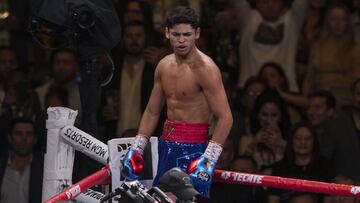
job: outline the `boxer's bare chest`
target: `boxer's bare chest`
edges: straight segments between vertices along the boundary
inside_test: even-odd
[[[161,79],[162,86],[167,98],[179,100],[190,100],[195,99],[198,95],[202,94],[200,86],[197,80],[197,71],[187,65],[173,65],[170,67],[168,67],[162,72]]]

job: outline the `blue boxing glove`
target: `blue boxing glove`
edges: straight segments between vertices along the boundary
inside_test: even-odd
[[[187,169],[187,173],[188,173],[191,179],[195,189],[203,196],[205,197],[209,197],[210,195],[210,189],[212,181],[212,178],[216,163],[217,162],[211,161],[203,155],[198,158],[190,163]]]
[[[222,151],[222,147],[221,145],[214,142],[210,141],[203,155],[193,161],[189,164],[187,168],[187,172],[189,175],[191,179],[195,189],[203,196],[209,198],[210,194],[210,189],[215,168],[216,164],[217,161]]]
[[[143,173],[144,165],[143,153],[146,146],[148,142],[148,138],[145,136],[141,135],[137,135],[135,138],[134,142],[126,154],[123,160],[121,160],[121,167],[120,169],[122,177],[123,175],[126,179],[131,180],[137,180],[141,178]]]

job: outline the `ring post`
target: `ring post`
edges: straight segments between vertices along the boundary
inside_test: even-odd
[[[47,147],[44,160],[44,174],[43,178],[42,201],[43,201],[60,192],[72,184],[72,175],[74,159],[74,148],[66,143],[64,141],[59,135],[62,128],[69,125],[74,125],[75,120],[77,115],[77,111],[72,110],[68,108],[62,107],[51,107],[47,109],[48,118],[46,122],[47,134]]]

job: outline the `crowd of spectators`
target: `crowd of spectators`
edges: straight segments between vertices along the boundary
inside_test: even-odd
[[[105,142],[113,138],[134,136],[142,113],[150,96],[155,68],[160,59],[171,52],[164,34],[164,20],[169,10],[178,5],[187,5],[199,12],[201,17],[201,34],[196,46],[212,58],[221,70],[225,87],[234,118],[234,123],[218,165],[220,169],[347,184],[358,184],[360,180],[360,0],[354,0],[143,0],[113,0],[122,28],[120,41],[111,52],[115,67],[114,76],[110,83],[102,89],[100,106],[97,110],[98,132],[96,137]],[[35,202],[31,187],[23,187],[32,181],[32,167],[41,168],[41,156],[46,150],[46,109],[57,105],[80,111],[75,125],[81,128],[81,103],[78,85],[82,67],[74,47],[61,48],[54,50],[39,48],[26,32],[28,5],[22,1],[11,0],[0,0],[0,11],[0,158],[1,162],[0,181],[0,202]],[[226,186],[214,183],[211,202],[262,202],[275,203],[286,202],[319,203],[360,202],[355,199],[258,187],[241,186]],[[5,195],[10,189],[21,191],[19,196]],[[9,188],[3,186],[16,177],[16,182]],[[162,122],[153,136],[159,136]],[[9,16],[4,18],[2,12],[8,12]],[[51,43],[42,38],[43,43]],[[165,111],[161,118],[166,117]]]

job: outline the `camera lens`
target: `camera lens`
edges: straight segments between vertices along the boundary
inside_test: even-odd
[[[91,28],[94,24],[95,23],[93,14],[88,10],[85,10],[81,11],[78,15],[78,24],[80,28],[87,29]]]

